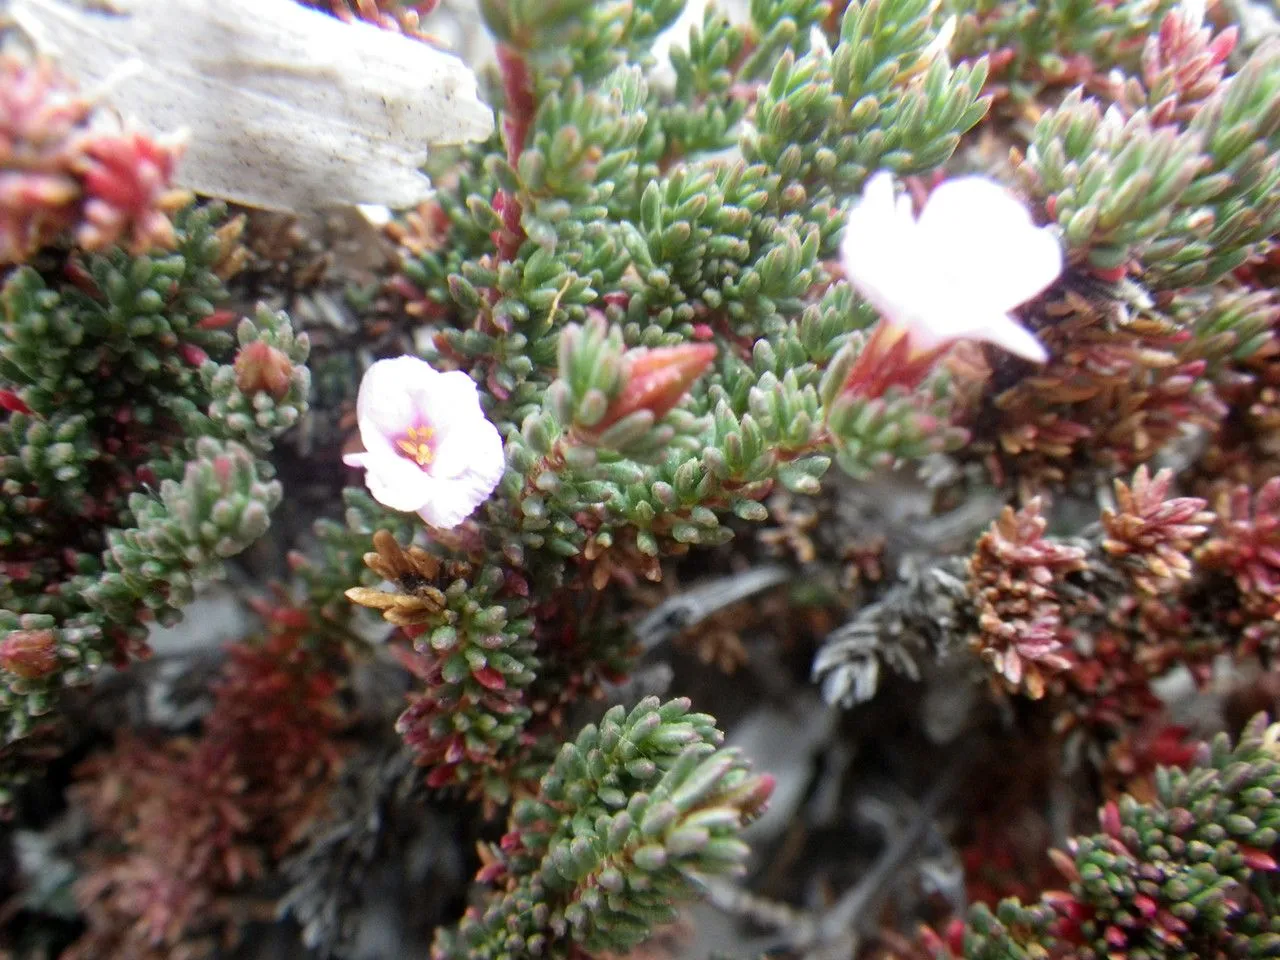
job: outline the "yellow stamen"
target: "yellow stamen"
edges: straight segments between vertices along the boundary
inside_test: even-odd
[[[434,458],[434,452],[430,442],[435,432],[433,428],[428,426],[409,428],[404,437],[396,441],[397,448],[420,466],[428,466]]]

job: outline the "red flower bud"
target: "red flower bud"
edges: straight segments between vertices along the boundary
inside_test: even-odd
[[[1128,943],[1128,938],[1124,931],[1114,925],[1109,925],[1104,932],[1104,938],[1108,944],[1117,949],[1124,948]]]
[[[483,865],[476,874],[475,881],[481,884],[493,884],[507,873],[507,866],[502,860],[494,860]]]
[[[197,323],[197,327],[208,330],[215,329],[222,329],[232,324],[236,319],[236,312],[229,310],[215,310]]]
[[[426,778],[427,785],[432,788],[439,788],[450,784],[454,778],[456,763],[454,764],[444,764],[434,767],[428,774]]]
[[[722,798],[723,802],[739,809],[744,823],[750,823],[763,814],[776,785],[776,779],[773,775],[765,773],[750,778],[730,794]]]
[[[55,671],[58,666],[55,635],[51,629],[39,630],[19,630],[11,632],[0,644],[0,667],[25,679],[32,680],[41,678]]]
[[[1117,283],[1121,281],[1128,272],[1128,268],[1127,264],[1123,264],[1114,268],[1093,268],[1094,275],[1106,282]]]
[[[679,404],[692,384],[708,369],[718,351],[714,344],[684,344],[677,346],[633,351],[629,356],[626,385],[610,406],[596,430],[603,430],[627,416],[643,409],[651,410],[656,420],[660,420]]]
[[[208,355],[204,350],[192,343],[181,343],[178,348],[180,354],[185,362],[193,367],[200,367],[203,363],[209,359]]]
[[[845,377],[839,393],[870,399],[882,397],[892,386],[907,391],[914,390],[926,379],[940,357],[952,345],[948,343],[924,349],[917,349],[912,343],[910,331],[882,319],[872,330]]]
[[[477,670],[473,670],[473,676],[481,685],[488,689],[498,691],[505,689],[506,685],[505,677],[493,667],[486,666]]]
[[[31,414],[31,410],[13,390],[0,390],[0,409],[16,413]]]
[[[1016,51],[1010,47],[1005,47],[992,52],[989,59],[990,69],[991,74],[994,75],[1005,69],[1009,64],[1013,62],[1017,55]]]
[[[1135,894],[1134,899],[1134,904],[1145,919],[1150,919],[1155,917],[1158,911],[1158,905],[1150,896],[1143,894]]]
[[[128,233],[128,246],[136,253],[155,247],[169,249],[174,245],[174,231],[165,213],[189,201],[190,195],[169,188],[184,146],[180,138],[154,138],[130,129],[117,135],[86,135],[76,165],[85,197],[84,220],[77,233],[77,240],[85,249],[97,250],[121,241]]]
[[[1054,866],[1069,883],[1077,883],[1081,878],[1074,859],[1064,852],[1057,849],[1050,849],[1049,856]]]
[[[213,464],[214,473],[218,480],[225,490],[228,486],[232,475],[233,464],[230,458],[226,456],[219,456],[214,458]]]
[[[1264,871],[1276,871],[1278,867],[1276,860],[1269,854],[1254,847],[1242,845],[1240,851],[1243,861],[1250,869]]]
[[[1219,64],[1223,63],[1234,50],[1238,39],[1239,32],[1237,27],[1233,25],[1217,35],[1209,45],[1209,52],[1214,63]]]
[[[916,934],[926,954],[935,957],[946,956],[950,954],[947,944],[930,928],[926,926],[921,926]]]
[[[1100,813],[1100,823],[1104,833],[1116,840],[1121,839],[1122,824],[1117,804],[1109,800],[1103,807]]]
[[[283,399],[288,394],[294,370],[293,364],[283,352],[261,341],[253,341],[239,351],[234,364],[237,386],[243,393],[251,395],[264,390],[277,400]]]

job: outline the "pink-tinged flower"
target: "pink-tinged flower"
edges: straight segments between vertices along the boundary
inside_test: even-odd
[[[505,462],[502,438],[482,411],[475,383],[463,372],[439,372],[418,357],[406,356],[375,362],[363,377],[357,400],[358,425],[365,451],[344,456],[345,464],[365,469],[368,488],[375,499],[394,510],[417,513],[430,525],[444,529],[456,527],[490,496],[504,474]]]
[[[1052,232],[1035,226],[1026,208],[999,184],[981,177],[963,177],[944,182],[930,194],[918,219],[913,213],[910,197],[895,197],[892,175],[882,171],[868,180],[861,200],[849,214],[842,244],[843,269],[852,286],[883,316],[846,380],[846,388],[868,393],[864,386],[873,386],[877,395],[890,385],[914,386],[925,375],[943,349],[960,340],[985,341],[1031,361],[1044,362],[1048,355],[1036,337],[1009,314],[1013,309],[1042,292],[1061,274],[1062,249]]]

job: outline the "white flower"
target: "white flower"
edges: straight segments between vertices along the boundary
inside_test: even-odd
[[[907,336],[914,356],[959,340],[985,341],[1033,361],[1044,362],[1048,354],[1035,336],[1009,315],[1009,311],[1042,292],[1059,276],[1062,268],[1062,250],[1052,231],[1036,227],[1024,206],[1000,185],[982,177],[963,177],[944,182],[932,192],[917,220],[908,197],[895,198],[892,175],[882,171],[867,181],[862,198],[849,215],[842,244],[842,261],[848,280],[891,326]]]
[[[404,356],[374,363],[363,377],[357,400],[358,425],[365,451],[343,457],[347,465],[365,469],[368,488],[377,501],[395,510],[417,513],[430,525],[447,530],[458,525],[491,495],[505,471],[503,443],[495,426],[484,416],[475,384],[465,372],[440,372],[418,357]]]

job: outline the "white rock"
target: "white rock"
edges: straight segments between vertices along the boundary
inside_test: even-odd
[[[726,745],[739,748],[751,761],[755,772],[771,774],[775,779],[774,791],[764,814],[744,830],[744,838],[755,845],[779,836],[794,820],[813,774],[816,753],[829,738],[840,712],[828,707],[821,699],[806,692],[795,699],[785,710],[769,704],[761,705],[741,720],[728,735]]]
[[[90,90],[108,85],[110,104],[157,132],[190,131],[190,145],[178,173],[179,185],[200,193],[262,208],[303,211],[348,204],[380,204],[399,209],[415,205],[430,194],[430,183],[420,171],[430,145],[458,143],[486,138],[493,129],[493,111],[478,99],[475,75],[460,60],[425,43],[362,23],[348,24],[289,0],[111,0],[109,10],[96,0],[91,8],[69,0],[12,0],[11,15],[41,49]]]

